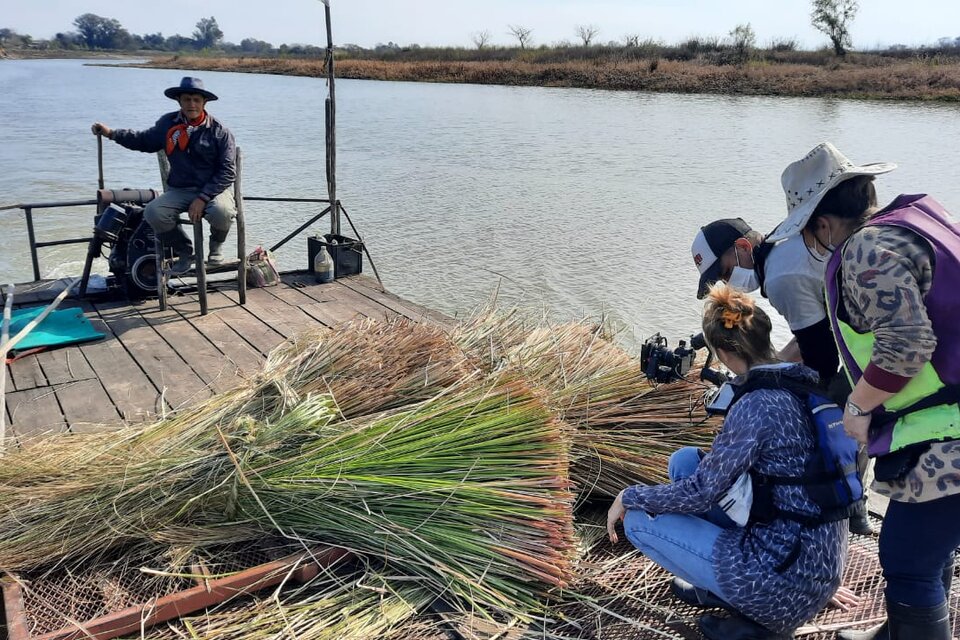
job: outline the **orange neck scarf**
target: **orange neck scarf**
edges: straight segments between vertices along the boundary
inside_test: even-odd
[[[186,150],[189,140],[190,133],[205,122],[206,118],[205,110],[198,119],[175,125],[169,129],[166,135],[166,153],[169,157],[177,149],[182,151]]]

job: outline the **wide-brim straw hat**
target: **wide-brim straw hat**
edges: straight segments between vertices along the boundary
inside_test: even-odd
[[[845,180],[855,176],[884,174],[894,170],[898,166],[893,163],[881,162],[862,165],[855,165],[829,142],[824,142],[816,146],[803,158],[791,164],[784,171],[780,180],[787,200],[788,217],[767,237],[767,241],[778,241],[792,236],[800,232],[806,225],[815,209],[827,192]]]
[[[219,99],[216,95],[209,91],[205,90],[202,80],[198,78],[190,77],[183,77],[180,82],[179,86],[169,88],[164,91],[164,95],[169,98],[176,100],[183,94],[197,94],[201,95],[208,101],[213,101]]]

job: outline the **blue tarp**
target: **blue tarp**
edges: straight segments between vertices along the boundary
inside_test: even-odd
[[[41,348],[49,348],[104,338],[102,333],[96,331],[81,309],[64,309],[53,311],[23,339],[17,343],[14,350],[19,351]],[[46,308],[41,306],[16,309],[12,311],[9,333],[11,337],[15,335]]]

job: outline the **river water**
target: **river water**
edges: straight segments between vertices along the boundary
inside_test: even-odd
[[[449,314],[465,314],[497,292],[503,303],[546,309],[559,318],[605,313],[621,327],[627,344],[660,329],[672,339],[698,330],[700,303],[694,297],[697,276],[688,248],[699,226],[719,217],[741,216],[761,231],[771,230],[786,212],[778,178],[783,168],[822,140],[831,140],[855,162],[893,161],[901,168],[877,181],[881,202],[903,192],[929,192],[954,211],[960,211],[956,142],[960,135],[960,105],[654,94],[591,90],[339,80],[337,84],[339,196],[366,241],[387,287],[398,294]],[[183,72],[90,66],[79,60],[0,61],[0,204],[93,198],[97,184],[96,143],[88,128],[96,119],[116,127],[145,128],[176,104],[161,95],[164,88],[177,84]],[[244,195],[325,197],[323,142],[324,81],[310,78],[207,72],[197,74],[221,99],[208,107],[231,128],[244,152]],[[318,210],[308,206],[247,203],[248,243],[270,246]],[[156,159],[104,141],[104,164],[107,187],[160,188]],[[0,213],[0,282],[32,280],[23,215],[17,210]],[[37,234],[40,241],[87,235],[93,212],[92,207],[38,212]],[[77,245],[40,250],[42,276],[79,274],[85,249]],[[278,251],[283,268],[306,267],[306,241],[301,238]],[[778,342],[789,336],[784,323],[777,319]],[[317,233],[329,230],[325,220],[316,224]]]

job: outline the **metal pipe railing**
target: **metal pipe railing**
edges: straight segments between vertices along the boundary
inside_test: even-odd
[[[94,205],[98,204],[97,199],[54,202],[23,203],[0,206],[0,211],[19,209],[23,211],[25,217],[33,276],[35,281],[39,281],[41,277],[38,249],[47,247],[86,243],[90,243],[91,237],[71,238],[49,241],[37,241],[33,217],[34,210],[41,209],[63,208]],[[243,196],[242,201],[275,202],[329,204],[329,199],[315,198]],[[330,212],[332,208],[328,206],[271,248],[271,252],[285,244],[323,216]]]

